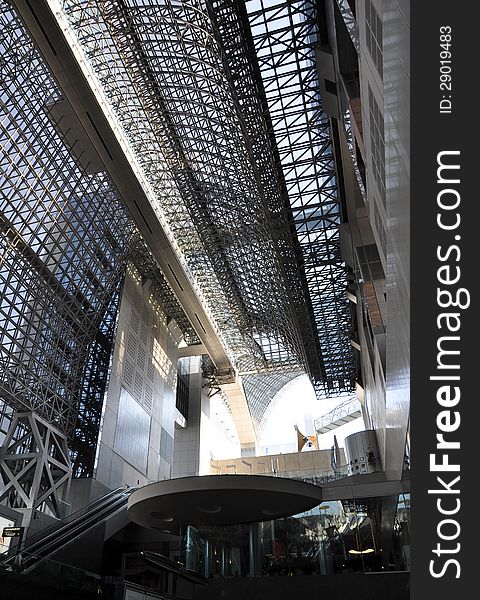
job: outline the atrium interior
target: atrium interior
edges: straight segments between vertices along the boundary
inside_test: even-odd
[[[409,0],[0,0],[0,589],[2,598],[96,598],[127,600],[292,597],[323,592],[336,599],[408,598],[410,562],[409,153]]]

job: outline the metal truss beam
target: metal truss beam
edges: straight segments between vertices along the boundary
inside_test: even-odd
[[[62,517],[60,504],[68,488],[72,472],[70,463],[67,439],[61,432],[33,412],[15,414],[0,451],[0,476],[3,484],[0,490],[0,501],[15,509],[26,509],[32,511],[45,505],[57,517]],[[31,512],[25,515],[26,525],[31,517]]]

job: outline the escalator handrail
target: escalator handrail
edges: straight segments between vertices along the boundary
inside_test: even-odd
[[[41,545],[37,543],[34,545],[40,547],[35,551],[35,547],[28,547],[24,549],[28,557],[23,560],[23,570],[27,572],[35,567],[37,563],[48,558],[63,547],[67,545],[80,537],[102,522],[106,518],[115,512],[126,504],[127,497],[126,493],[124,497],[117,497],[116,501],[106,506],[100,511],[85,514],[86,519],[69,524],[70,528],[52,533],[59,533],[59,536],[51,534],[50,539],[47,543]]]
[[[118,495],[120,492],[124,492],[130,488],[122,487],[121,488],[117,488],[98,498],[89,504],[72,513],[63,519],[59,520],[50,526],[43,529],[33,535],[28,537],[24,546],[26,550],[39,542],[44,542],[50,535],[55,533],[79,519],[93,510],[100,508],[100,506],[111,498]]]
[[[37,546],[45,548],[51,542],[70,534],[70,532],[80,529],[90,521],[103,515],[108,516],[110,508],[115,508],[119,505],[123,505],[126,501],[128,497],[127,490],[121,488],[121,491],[117,490],[116,496],[111,496],[103,502],[80,515],[75,519],[57,528],[41,538],[30,543],[28,539],[24,547],[26,551],[34,552]]]
[[[85,519],[77,521],[71,524],[71,527],[63,529],[55,533],[60,534],[54,536],[43,545],[44,549],[57,541],[61,541],[66,537],[75,537],[87,532],[91,524],[95,525],[97,523],[107,517],[126,504],[126,498],[119,497],[116,501],[111,503],[107,506],[102,507],[102,509],[85,515]],[[31,549],[31,546],[26,549]]]

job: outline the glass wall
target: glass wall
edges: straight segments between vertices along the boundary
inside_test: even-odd
[[[394,545],[397,556],[396,561],[397,562],[403,565],[403,570],[410,570],[410,494],[403,494],[398,496],[397,512],[394,527]]]
[[[182,533],[180,560],[186,568],[207,577],[236,577],[287,576],[318,574],[333,574],[351,572],[369,572],[389,570],[409,570],[409,495],[325,502],[311,510],[291,517],[262,522],[229,526],[196,527],[188,526]]]

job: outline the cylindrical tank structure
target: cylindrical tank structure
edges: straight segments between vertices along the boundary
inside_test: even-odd
[[[353,475],[358,474],[370,473],[381,470],[381,463],[376,436],[374,430],[364,430],[350,435],[344,439],[347,462],[349,469],[349,474]]]

